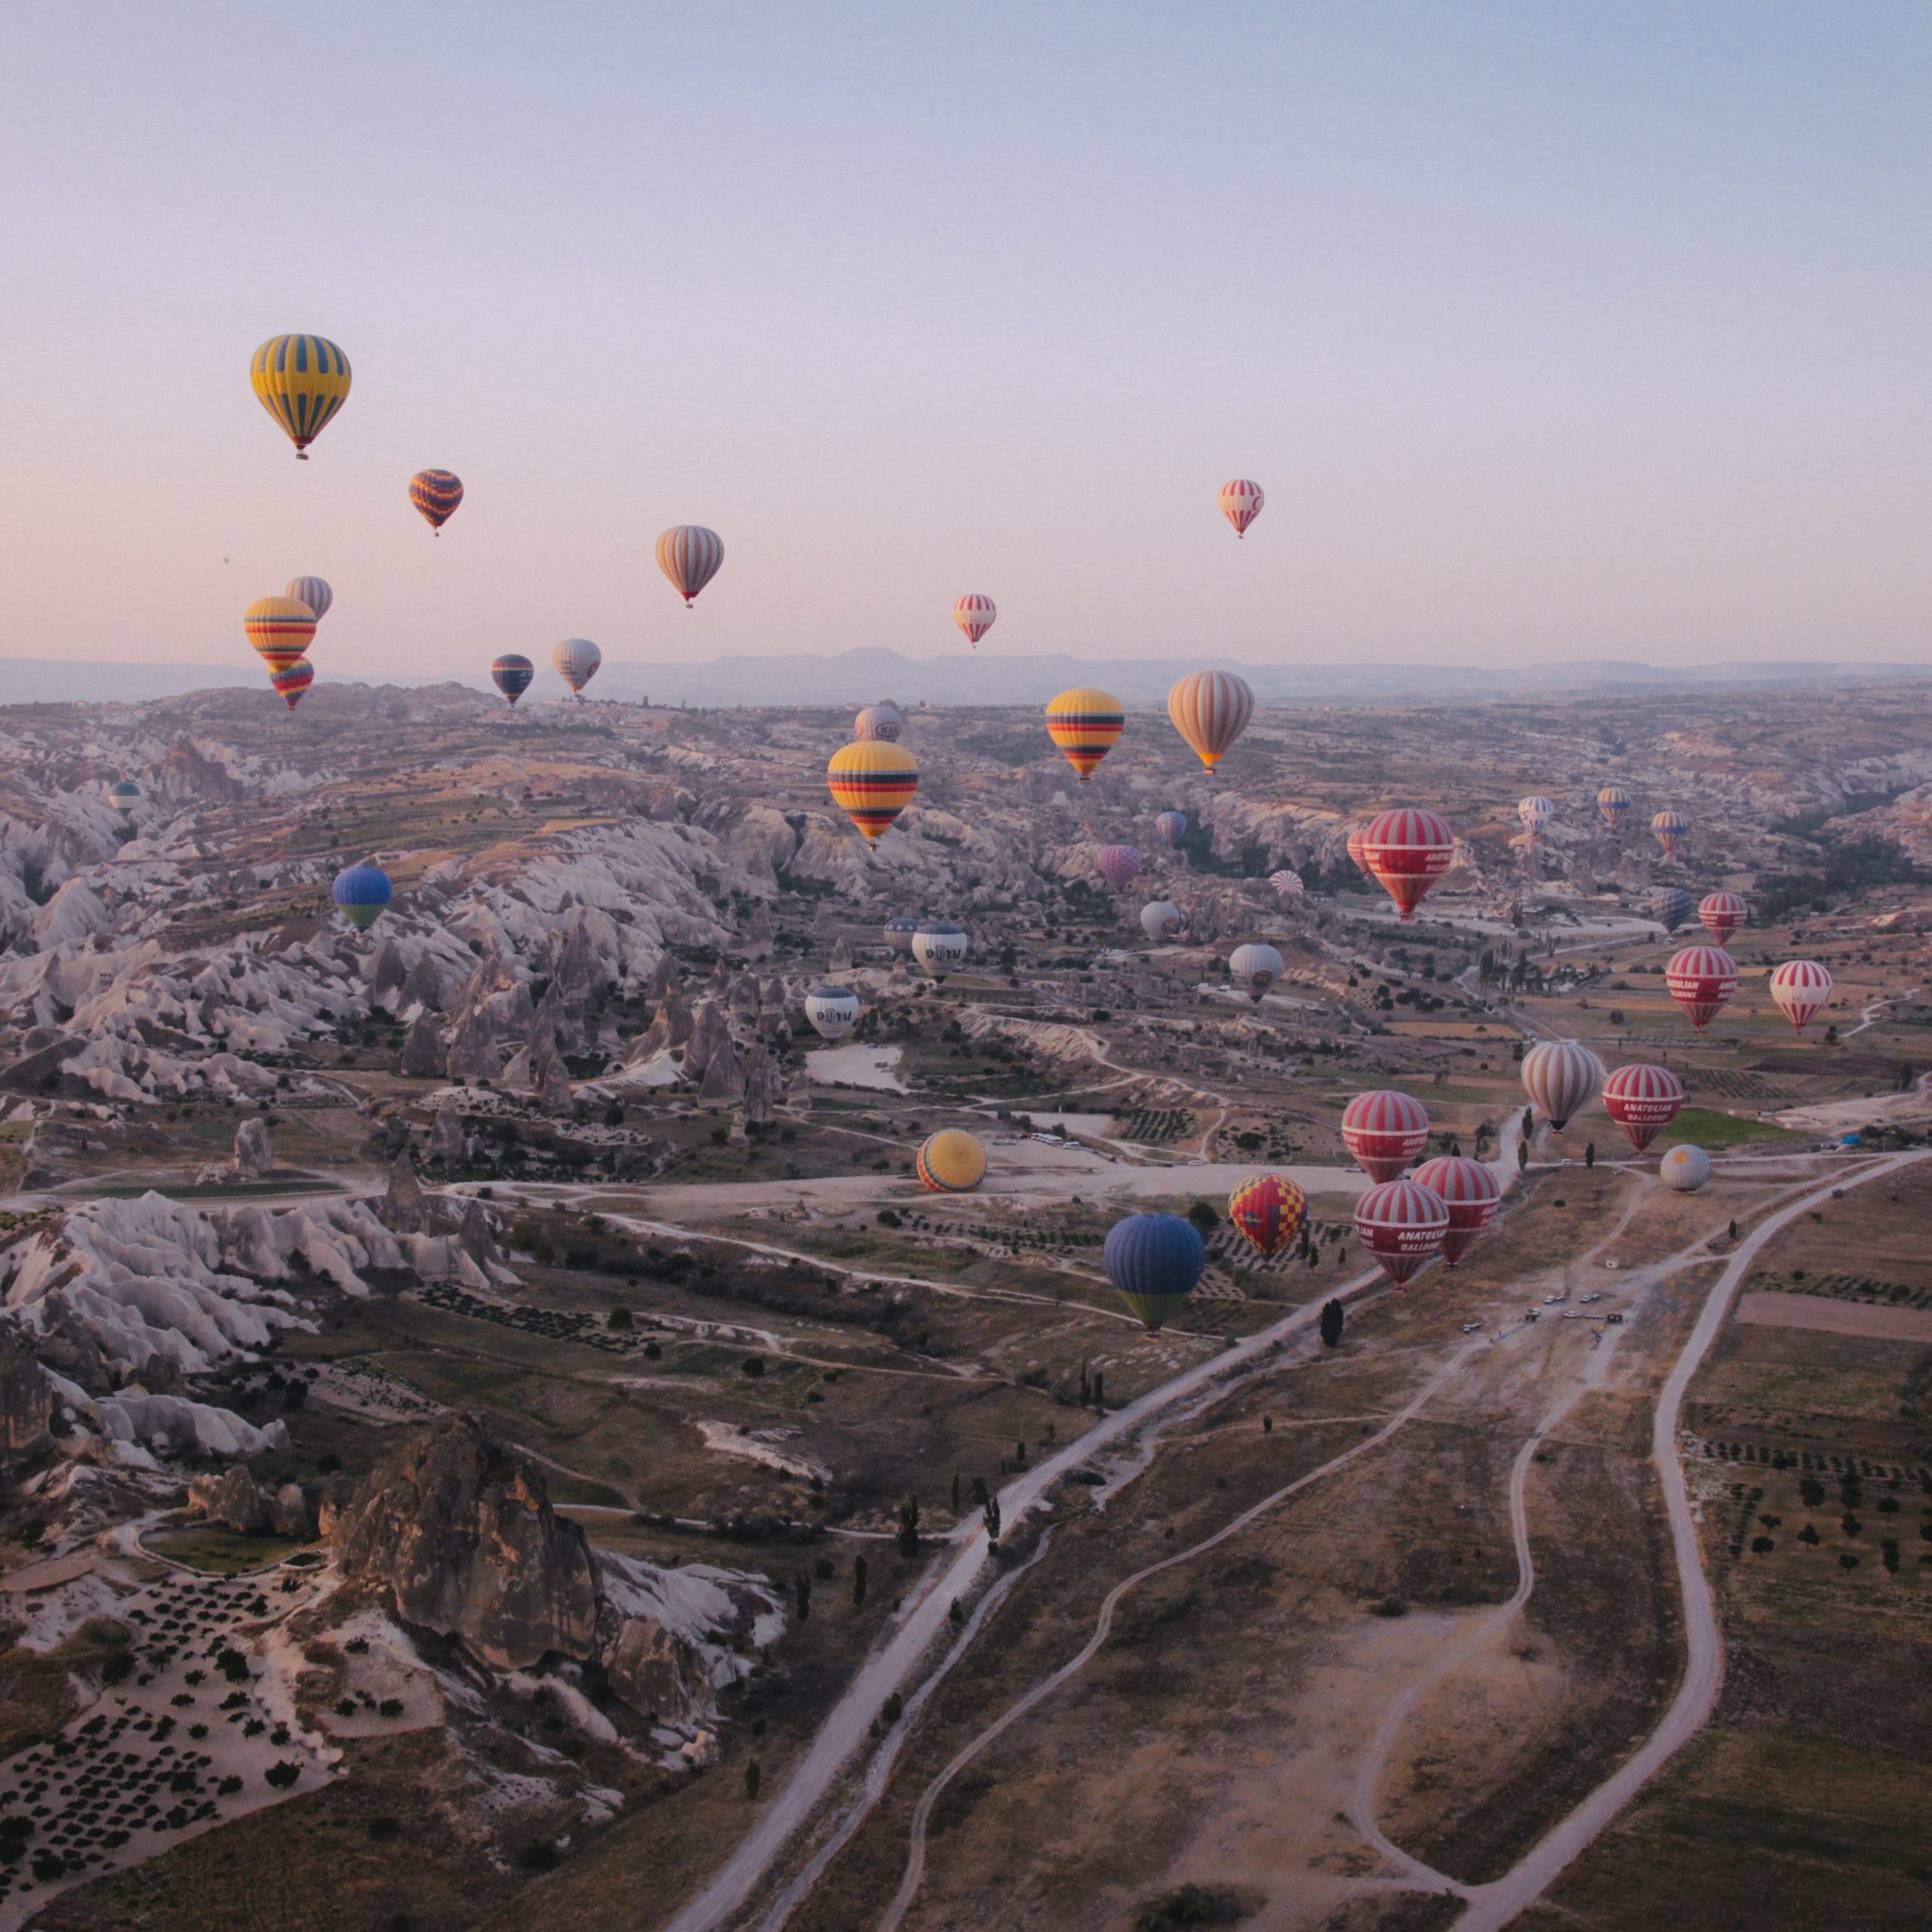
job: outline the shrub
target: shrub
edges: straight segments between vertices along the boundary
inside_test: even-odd
[[[301,1767],[298,1763],[291,1761],[278,1761],[269,1768],[264,1774],[265,1780],[272,1788],[286,1789],[292,1786],[300,1777]]]

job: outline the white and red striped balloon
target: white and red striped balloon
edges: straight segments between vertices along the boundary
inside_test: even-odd
[[[696,597],[717,573],[724,558],[724,545],[717,534],[702,526],[681,525],[665,531],[657,541],[656,557],[660,568],[690,608]]]
[[[1785,962],[1775,969],[1770,977],[1770,995],[1796,1029],[1801,1029],[1827,1006],[1834,984],[1832,975],[1823,964],[1812,961],[1797,960]]]
[[[1224,671],[1209,670],[1191,674],[1178,680],[1171,688],[1168,702],[1171,721],[1210,771],[1244,731],[1253,714],[1255,701],[1251,689],[1242,678]]]
[[[1352,1157],[1373,1180],[1380,1183],[1394,1180],[1426,1149],[1429,1131],[1429,1116],[1421,1102],[1399,1090],[1377,1090],[1353,1097],[1344,1109],[1340,1126],[1341,1137]]]
[[[1457,1267],[1463,1255],[1493,1224],[1500,1210],[1500,1187],[1494,1172],[1487,1164],[1462,1155],[1445,1155],[1424,1162],[1411,1177],[1415,1184],[1433,1192],[1442,1199],[1448,1213],[1448,1227],[1441,1251],[1447,1266]]]
[[[1641,1154],[1659,1132],[1674,1119],[1684,1103],[1685,1090],[1679,1077],[1669,1069],[1654,1063],[1633,1063],[1616,1069],[1604,1082],[1602,1097],[1606,1112],[1621,1129],[1636,1152]]]
[[[1234,528],[1238,539],[1259,516],[1265,502],[1264,493],[1260,485],[1248,479],[1235,479],[1223,485],[1217,499],[1220,510]]]
[[[1404,1285],[1441,1254],[1450,1230],[1450,1211],[1441,1195],[1411,1180],[1391,1180],[1367,1191],[1356,1201],[1354,1226],[1397,1286]]]
[[[990,628],[998,616],[995,601],[983,594],[975,592],[965,594],[957,599],[952,610],[953,621],[974,647]]]
[[[1447,823],[1436,813],[1422,808],[1399,808],[1381,813],[1362,833],[1361,863],[1389,894],[1404,922],[1413,919],[1417,905],[1454,862],[1454,837]]]
[[[1748,916],[1748,904],[1743,897],[1733,891],[1716,891],[1704,897],[1697,907],[1700,919],[1716,945],[1726,947],[1732,934]]]
[[[1539,1042],[1526,1051],[1521,1066],[1522,1084],[1535,1108],[1559,1131],[1566,1127],[1571,1117],[1585,1105],[1603,1078],[1604,1069],[1595,1054],[1572,1040]]]
[[[1284,906],[1304,896],[1306,891],[1305,884],[1299,872],[1291,869],[1282,869],[1270,875],[1269,883],[1274,890],[1278,902]]]
[[[1672,995],[1697,1030],[1704,1029],[1734,993],[1739,980],[1738,968],[1730,955],[1721,947],[1698,945],[1684,948],[1672,957],[1666,967],[1666,984]]]

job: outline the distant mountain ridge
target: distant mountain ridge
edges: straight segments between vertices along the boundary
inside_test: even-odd
[[[1666,668],[1619,659],[1497,667],[1387,663],[1254,665],[1230,657],[1085,660],[1060,654],[1024,657],[961,654],[917,659],[886,648],[860,648],[833,655],[734,655],[697,663],[642,663],[607,657],[592,696],[698,706],[860,704],[882,697],[936,704],[1035,704],[1072,685],[1098,684],[1133,706],[1161,704],[1172,681],[1189,671],[1220,667],[1244,676],[1263,703],[1447,701],[1752,687],[1786,689],[1927,678],[1932,665],[1731,660]],[[259,686],[262,675],[254,666],[0,659],[0,703],[142,701],[212,688]],[[410,688],[448,681],[491,689],[481,670],[470,677],[341,678],[322,674],[323,682],[388,682]],[[546,669],[540,672],[533,697],[561,695],[561,683]]]

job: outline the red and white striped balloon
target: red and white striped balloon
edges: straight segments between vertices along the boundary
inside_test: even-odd
[[[656,557],[660,568],[690,608],[696,597],[718,572],[724,557],[724,545],[717,534],[702,526],[681,525],[665,531],[657,541]]]
[[[1801,1029],[1828,1004],[1834,983],[1832,976],[1823,964],[1813,961],[1798,960],[1783,963],[1773,971],[1770,981],[1770,995],[1797,1029]]]
[[[1735,992],[1739,976],[1735,960],[1721,947],[1699,945],[1684,948],[1673,956],[1666,967],[1666,984],[1672,997],[1698,1030],[1703,1029]]]
[[[1444,1201],[1450,1221],[1441,1251],[1446,1264],[1453,1268],[1458,1265],[1463,1255],[1493,1224],[1500,1210],[1500,1187],[1494,1172],[1487,1164],[1459,1155],[1432,1158],[1417,1168],[1412,1177],[1415,1184],[1436,1193]]]
[[[1357,1201],[1354,1217],[1355,1227],[1394,1283],[1404,1285],[1442,1253],[1450,1229],[1450,1211],[1441,1195],[1413,1180],[1390,1180],[1366,1192]]]
[[[1282,869],[1271,875],[1269,882],[1275,892],[1278,903],[1284,906],[1303,897],[1306,891],[1305,883],[1299,872],[1291,869]]]
[[[1429,1131],[1429,1116],[1421,1102],[1399,1090],[1377,1090],[1353,1097],[1344,1109],[1340,1127],[1341,1137],[1352,1157],[1373,1180],[1380,1183],[1394,1180],[1426,1149]]]
[[[1534,1106],[1559,1132],[1586,1103],[1603,1078],[1603,1066],[1593,1053],[1574,1041],[1552,1041],[1537,1043],[1526,1052],[1521,1066],[1522,1083]]]
[[[1685,1100],[1685,1090],[1679,1077],[1669,1069],[1654,1063],[1634,1063],[1616,1069],[1604,1082],[1602,1097],[1606,1112],[1623,1131],[1637,1153],[1643,1152],[1658,1132],[1673,1121]]]
[[[952,613],[955,623],[974,646],[992,626],[998,614],[993,599],[977,592],[961,595],[955,602]]]
[[[1417,905],[1454,862],[1454,837],[1447,823],[1435,812],[1420,808],[1399,808],[1382,813],[1362,834],[1361,863],[1389,894],[1404,922],[1413,919]]]
[[[1266,500],[1262,487],[1249,479],[1235,479],[1223,485],[1217,500],[1222,512],[1234,528],[1238,538],[1241,537],[1260,513]]]
[[[1699,918],[1716,946],[1726,946],[1731,935],[1748,916],[1748,904],[1743,897],[1733,891],[1716,891],[1706,896],[1698,905]]]

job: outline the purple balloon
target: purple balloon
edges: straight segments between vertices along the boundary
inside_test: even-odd
[[[1111,845],[1101,848],[1095,862],[1102,876],[1115,891],[1123,891],[1135,878],[1141,868],[1141,856],[1137,848],[1130,845]]]

